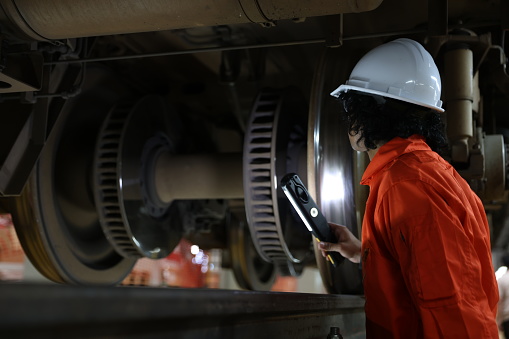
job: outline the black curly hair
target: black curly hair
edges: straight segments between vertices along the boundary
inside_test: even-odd
[[[398,100],[380,96],[367,94],[361,92],[350,90],[339,95],[338,99],[343,105],[344,110],[343,117],[346,121],[350,135],[361,134],[358,142],[362,141],[367,149],[376,149],[378,144],[388,141],[396,137],[407,138],[414,134],[422,135],[431,149],[440,154],[446,152],[447,141],[442,120],[440,113],[428,108]]]

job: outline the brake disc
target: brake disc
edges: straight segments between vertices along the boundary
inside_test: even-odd
[[[310,257],[311,237],[302,222],[296,222],[291,214],[292,210],[279,185],[279,180],[288,172],[300,173],[301,177],[306,177],[306,153],[307,105],[299,92],[292,88],[285,90],[265,90],[260,93],[255,101],[246,133],[243,154],[244,186],[246,210],[249,227],[255,246],[261,257],[265,260],[276,264],[284,275],[298,275],[302,272],[303,266]]]
[[[275,281],[277,273],[276,265],[264,261],[260,256],[254,246],[247,223],[244,208],[240,209],[233,206],[230,210],[228,229],[228,238],[230,258],[232,269],[237,282],[244,289],[259,291],[269,291],[272,287]]]
[[[179,120],[167,106],[161,97],[153,95],[143,98],[135,104],[122,104],[112,109],[105,121],[98,139],[94,168],[95,188],[95,199],[103,230],[118,253],[125,257],[146,257],[154,259],[164,258],[169,255],[181,239],[183,231],[177,202],[161,202],[154,190],[154,179],[155,163],[160,153],[167,152],[174,152],[178,143],[179,133],[176,125]]]

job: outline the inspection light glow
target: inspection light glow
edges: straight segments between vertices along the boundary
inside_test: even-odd
[[[332,201],[343,200],[345,197],[345,188],[343,176],[339,172],[335,173],[329,173],[324,174],[322,185],[322,198],[324,202],[328,202]]]

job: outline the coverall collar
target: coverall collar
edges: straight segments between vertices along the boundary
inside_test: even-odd
[[[397,137],[382,145],[371,161],[368,165],[364,173],[360,184],[365,185],[370,185],[374,177],[381,171],[391,162],[398,158],[401,155],[415,151],[424,150],[431,150],[429,146],[425,142],[422,136],[415,134],[405,139]]]

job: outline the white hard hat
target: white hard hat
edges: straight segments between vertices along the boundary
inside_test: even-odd
[[[352,90],[372,94],[404,101],[433,109],[440,112],[444,111],[441,107],[443,103],[440,99],[441,91],[441,80],[439,72],[432,57],[420,43],[410,39],[400,38],[375,48],[362,57],[353,70],[348,81],[330,94],[337,98],[340,93]]]

